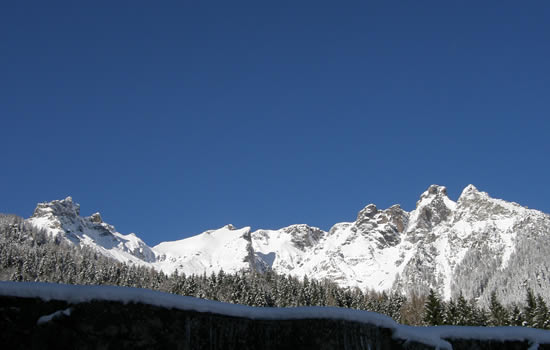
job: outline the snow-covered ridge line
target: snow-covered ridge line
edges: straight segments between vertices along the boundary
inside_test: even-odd
[[[93,300],[112,301],[124,303],[142,303],[159,307],[218,314],[251,319],[266,320],[327,319],[333,319],[365,323],[393,330],[393,336],[400,339],[415,341],[443,349],[452,349],[452,345],[443,338],[507,341],[527,341],[531,344],[550,344],[550,331],[519,327],[467,327],[455,326],[417,327],[401,325],[386,316],[373,312],[331,307],[305,307],[283,308],[255,307],[225,303],[137,288],[112,286],[97,286],[67,285],[38,282],[0,282],[0,296],[6,296],[26,298],[39,298],[45,301],[58,300],[74,303],[88,302]]]
[[[414,210],[407,212],[397,204],[382,210],[372,203],[359,211],[355,221],[336,223],[328,232],[302,223],[275,230],[260,229],[253,231],[248,227],[237,228],[229,225],[179,240],[161,243],[151,248],[135,234],[124,235],[116,231],[114,226],[103,222],[99,212],[87,217],[80,216],[80,206],[69,197],[47,203],[39,203],[33,215],[26,222],[74,245],[87,246],[116,261],[149,267],[170,275],[175,272],[188,275],[216,274],[221,270],[227,273],[237,273],[244,270],[264,271],[272,270],[278,274],[332,281],[343,287],[354,287],[405,294],[427,294],[432,288],[445,299],[456,298],[462,293],[465,298],[479,300],[481,306],[487,306],[492,292],[496,292],[504,304],[522,301],[526,287],[550,300],[550,263],[547,258],[550,254],[550,215],[490,196],[471,185],[465,188],[456,202],[450,199],[444,186],[431,185],[420,197]],[[478,280],[488,281],[480,286]]]

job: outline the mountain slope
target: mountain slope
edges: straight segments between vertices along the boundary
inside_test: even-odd
[[[406,293],[425,293],[433,287],[446,299],[461,292],[468,298],[479,298],[486,302],[491,291],[497,290],[505,302],[521,300],[526,285],[546,297],[550,296],[550,263],[547,258],[550,252],[550,216],[539,211],[528,209],[516,204],[493,198],[471,185],[464,189],[456,203],[448,198],[445,186],[431,185],[420,197],[415,209],[409,213],[396,205],[382,211],[372,203],[360,211],[355,221],[335,224],[328,232],[306,225],[294,225],[277,230],[259,230],[252,232],[249,227],[237,229],[230,225],[178,241],[164,242],[151,248],[135,235],[123,235],[101,220],[99,212],[87,218],[79,216],[79,206],[69,197],[63,200],[39,204],[31,218],[26,221],[74,244],[90,246],[105,255],[120,261],[150,266],[168,273],[176,271],[188,274],[213,273],[221,269],[231,272],[247,269],[259,270],[272,269],[281,274],[289,274],[319,279],[328,278],[343,286],[356,286],[381,291],[390,289]]]
[[[201,234],[185,239],[177,241],[161,243],[153,248],[157,256],[157,261],[153,266],[167,273],[173,273],[176,269],[180,272],[188,274],[215,273],[222,269],[228,272],[237,272],[240,270],[249,268],[253,254],[250,248],[250,228],[235,229],[232,225],[228,225],[219,229],[207,231]]]
[[[76,245],[89,246],[96,249],[103,254],[120,261],[143,264],[156,261],[155,253],[139,238],[133,233],[126,235],[118,233],[113,226],[103,222],[98,212],[88,217],[80,217],[80,204],[73,203],[71,196],[62,200],[57,200],[47,203],[39,203],[31,217],[25,221],[30,224],[44,230],[53,236],[60,237]]]
[[[480,298],[487,302],[490,292],[496,288],[488,288],[490,280],[492,286],[504,285],[504,281],[499,277],[505,271],[516,268],[516,257],[513,264],[510,258],[517,255],[517,250],[534,229],[541,236],[550,237],[550,217],[542,212],[527,209],[517,204],[491,198],[488,194],[477,190],[472,184],[464,189],[455,206],[450,202],[443,191],[433,193],[435,201],[421,209],[422,202],[413,213],[419,216],[414,218],[405,235],[403,249],[409,248],[415,252],[395,282],[394,288],[398,290],[424,292],[430,287],[434,287],[447,298],[456,296],[461,290],[466,297]],[[550,292],[547,285],[536,284],[524,274],[519,274],[514,277],[514,283],[521,290],[528,286],[548,296]],[[521,299],[522,293],[510,298],[510,290],[501,290],[507,301]],[[534,250],[521,253],[521,255],[538,255]],[[528,270],[539,268],[529,264]],[[547,242],[543,246],[550,247]],[[546,261],[545,266],[550,266]]]

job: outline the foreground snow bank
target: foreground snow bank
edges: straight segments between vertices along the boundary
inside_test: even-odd
[[[93,300],[112,301],[124,303],[142,303],[160,307],[217,314],[251,319],[266,320],[327,319],[332,319],[366,323],[380,327],[392,329],[394,338],[419,342],[441,349],[452,349],[451,344],[444,339],[468,339],[502,341],[528,341],[536,349],[538,344],[550,344],[550,331],[519,327],[463,327],[451,326],[429,327],[416,327],[400,325],[387,316],[372,312],[331,307],[308,307],[280,308],[254,307],[224,303],[171,294],[150,290],[126,287],[65,285],[48,283],[22,282],[0,282],[0,296],[9,296],[25,298],[39,298],[46,301],[53,300],[60,300],[72,303],[88,302]]]

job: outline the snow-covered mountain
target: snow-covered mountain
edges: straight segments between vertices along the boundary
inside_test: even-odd
[[[100,214],[96,213],[88,217],[81,217],[79,204],[74,203],[70,196],[62,200],[57,200],[47,203],[39,203],[31,217],[25,221],[46,231],[53,236],[60,237],[78,245],[93,247],[106,256],[123,262],[144,263],[152,263],[156,261],[155,253],[139,238],[133,233],[126,235],[118,233],[113,226],[103,222]]]
[[[343,286],[353,286],[378,290],[396,290],[405,293],[424,293],[430,288],[437,289],[446,299],[462,291],[466,297],[478,297],[486,301],[491,291],[496,290],[503,301],[510,302],[522,299],[526,285],[546,297],[550,296],[550,216],[539,211],[525,208],[517,204],[494,198],[470,185],[464,189],[456,203],[448,198],[445,186],[431,185],[420,197],[415,210],[408,212],[396,205],[382,211],[371,203],[360,211],[355,221],[335,224],[328,232],[306,225],[294,225],[277,230],[259,230],[252,232],[249,227],[238,229],[230,225],[178,241],[164,242],[151,248],[133,234],[123,235],[115,231],[114,227],[103,222],[98,212],[87,218],[79,216],[79,206],[69,198],[39,204],[28,222],[75,244],[91,246],[106,255],[120,261],[145,265],[170,273],[174,271],[199,274],[219,271],[234,272],[244,269],[264,270],[271,269],[279,273],[320,279],[328,278]]]
[[[153,248],[158,257],[154,267],[170,274],[176,270],[188,274],[216,273],[222,269],[227,272],[236,272],[250,267],[253,260],[254,253],[251,248],[250,239],[250,227],[246,227],[241,229],[237,229],[231,225],[227,225],[219,229],[207,231],[203,233],[189,238],[176,241],[161,243]]]

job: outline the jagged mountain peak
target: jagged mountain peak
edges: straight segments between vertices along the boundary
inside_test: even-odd
[[[488,193],[478,190],[474,185],[470,184],[471,185],[466,186],[459,197],[457,204],[461,204],[463,205],[467,203],[475,202],[490,201],[499,205],[506,208],[511,211],[522,210],[527,210],[527,208],[522,206],[517,203],[491,197]]]
[[[105,255],[121,261],[142,264],[154,261],[155,257],[151,249],[139,238],[135,234],[124,235],[117,232],[113,226],[103,222],[99,211],[88,217],[80,217],[80,205],[69,196],[61,200],[55,200],[38,204],[32,216],[26,220],[29,224],[42,229],[52,236],[59,236],[74,244],[92,247]]]
[[[291,236],[291,242],[298,248],[303,250],[309,247],[311,247],[318,243],[321,238],[323,237],[326,232],[317,227],[310,226],[305,224],[294,224],[281,229],[282,230],[287,233]]]
[[[463,220],[470,221],[498,220],[518,215],[528,214],[530,212],[535,212],[524,207],[514,202],[510,202],[500,199],[493,198],[486,192],[482,192],[472,185],[468,185],[462,192],[457,202],[457,209],[455,215],[455,221]]]
[[[461,196],[467,195],[471,193],[473,194],[478,193],[480,192],[476,186],[472,184],[468,184],[463,190]]]
[[[39,217],[51,215],[54,216],[69,216],[74,217],[80,215],[80,205],[74,202],[71,196],[67,196],[65,199],[59,200],[55,200],[47,202],[38,203],[33,213],[32,217]]]
[[[376,205],[374,204],[369,204],[360,211],[359,212],[357,216],[356,222],[360,223],[366,221],[367,221],[375,216],[379,211]]]
[[[477,189],[474,185],[470,184],[471,185],[466,186],[460,195],[457,201],[457,204],[461,204],[464,205],[464,203],[475,201],[484,200],[491,198],[488,194],[487,192],[483,192]]]
[[[353,224],[352,230],[358,232],[365,234],[374,230],[381,234],[378,238],[382,247],[385,244],[396,244],[399,240],[399,234],[405,231],[408,224],[409,213],[402,209],[399,204],[394,205],[384,210],[380,210],[373,204],[369,204],[359,212],[356,220]]]
[[[319,231],[321,230],[317,227],[312,226],[305,224],[294,224],[285,227],[281,229],[291,234],[297,234],[301,233],[305,231]]]
[[[445,186],[431,185],[426,191],[422,193],[416,205],[416,209],[411,212],[410,219],[410,226],[408,231],[417,231],[418,229],[431,230],[436,226],[451,219],[453,212],[456,208],[456,203],[450,199],[447,194],[447,190]]]
[[[103,223],[102,217],[101,216],[99,212],[96,212],[89,217],[90,221],[98,224]]]
[[[448,198],[447,187],[442,185],[434,184],[432,184],[423,192],[421,194],[418,201],[417,202],[417,206],[426,201],[430,201],[434,199],[441,198]]]

